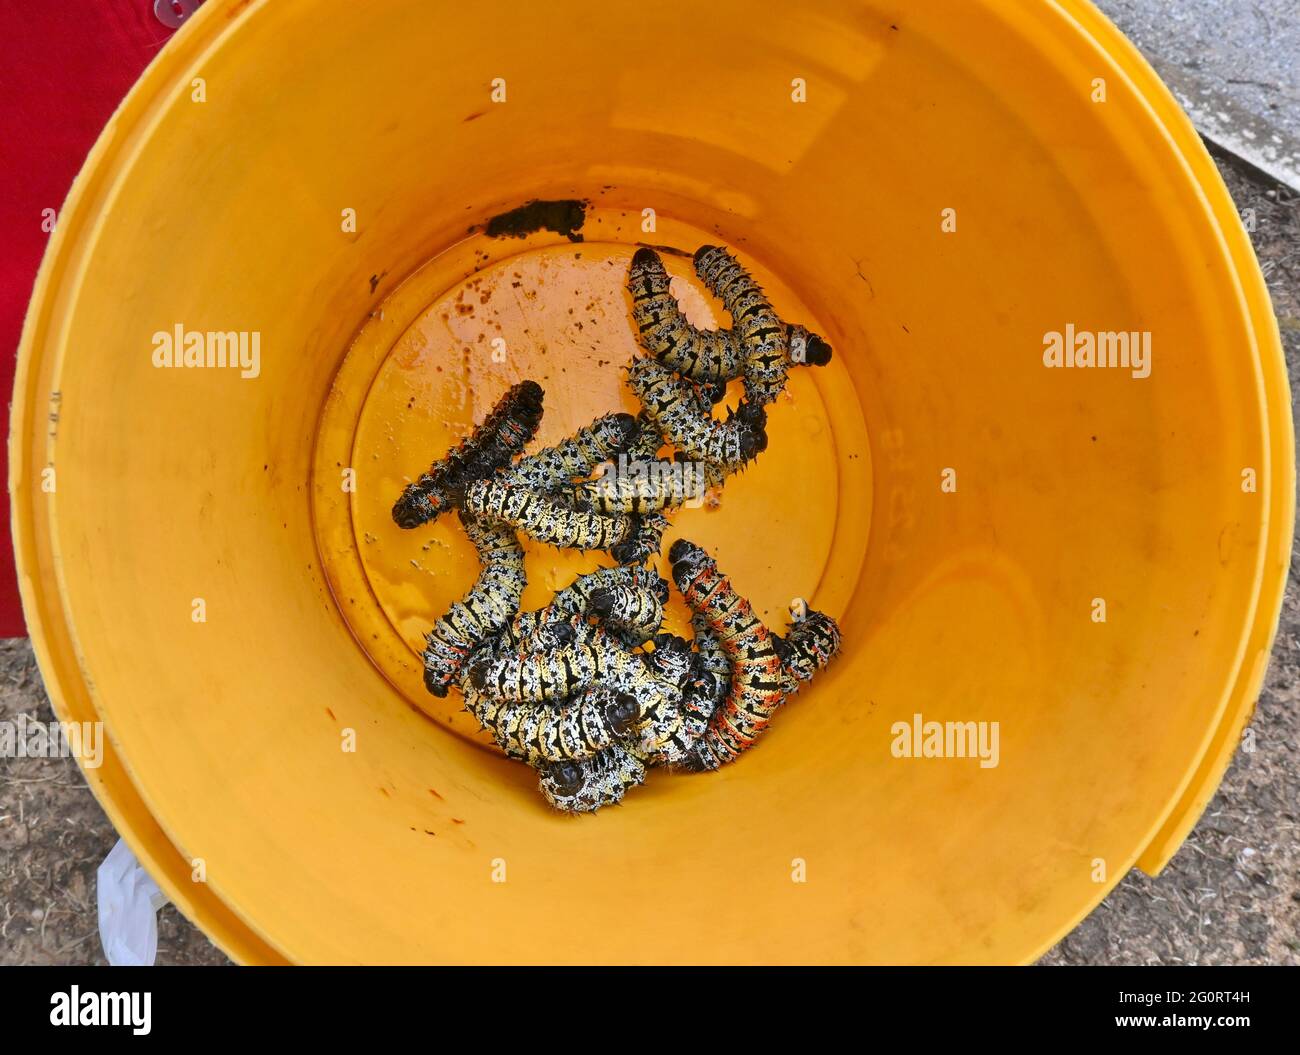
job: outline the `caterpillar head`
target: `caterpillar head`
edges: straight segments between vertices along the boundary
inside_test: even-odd
[[[542,641],[546,647],[557,648],[562,648],[573,644],[577,637],[577,630],[571,620],[549,622],[542,628],[540,636]]]
[[[795,624],[778,647],[778,652],[782,665],[800,681],[808,681],[829,663],[840,650],[842,639],[840,630],[836,622],[824,613],[810,609],[802,620]],[[774,642],[781,640],[774,635]]]
[[[399,527],[409,530],[436,519],[439,514],[449,507],[450,503],[443,500],[438,496],[427,494],[415,484],[404,491],[392,508],[392,518]]]
[[[654,635],[653,642],[656,650],[671,651],[685,653],[690,653],[690,643],[680,636],[664,632]]]
[[[717,254],[722,254],[723,258],[727,256],[726,251],[720,247],[711,245],[702,245],[696,251],[693,257],[693,261],[698,273],[700,269],[707,267]]]
[[[448,693],[448,684],[438,673],[433,670],[426,668],[423,675],[425,687],[430,694],[438,698],[445,698]]]
[[[691,681],[692,669],[692,654],[687,643],[682,639],[661,633],[654,639],[655,649],[645,655],[646,666],[656,677],[680,689]]]
[[[549,765],[540,771],[542,780],[548,784],[555,795],[561,798],[574,798],[585,788],[586,775],[582,766],[574,762],[566,761]]]
[[[726,397],[727,389],[726,381],[719,381],[712,383],[701,383],[698,387],[699,394],[711,405],[715,406]]]
[[[610,415],[605,419],[614,437],[612,446],[616,452],[625,452],[632,446],[639,436],[641,431],[641,425],[632,414],[624,412]]]
[[[788,339],[790,360],[797,364],[806,364],[823,367],[831,361],[833,350],[830,344],[819,335],[808,330],[801,325],[792,325],[789,329]]]
[[[704,657],[698,653],[693,652],[692,656],[690,680],[684,688],[684,694],[691,699],[716,701],[726,694],[729,684],[722,676],[709,669]]]
[[[662,261],[657,252],[647,247],[640,247],[634,254],[632,260],[632,266],[639,270],[644,270],[657,267],[659,271],[663,269]]]
[[[540,789],[544,797],[556,808],[566,812],[577,813],[593,812],[605,806],[614,805],[622,800],[627,790],[642,783],[645,778],[645,764],[623,748],[611,747],[580,763],[569,761],[538,766]]]
[[[618,736],[626,736],[633,732],[641,717],[640,708],[635,697],[626,693],[618,693],[604,706],[604,716],[611,730]]]
[[[513,400],[521,418],[527,422],[534,424],[539,423],[543,413],[544,390],[538,383],[532,380],[524,380],[511,388],[505,398]]]
[[[603,621],[609,617],[612,611],[616,598],[614,591],[606,587],[602,587],[593,591],[588,598],[587,607],[587,614]]]
[[[768,442],[766,431],[766,411],[761,405],[743,399],[739,406],[728,416],[728,421],[736,421],[740,427],[739,434],[740,452],[743,461],[750,461],[767,448]]]
[[[685,539],[678,539],[669,550],[672,577],[679,590],[684,594],[691,582],[701,573],[713,567],[713,560],[702,548]]]
[[[470,662],[467,674],[471,685],[477,690],[483,690],[487,683],[488,668],[491,661],[489,656],[485,654],[474,657]]]

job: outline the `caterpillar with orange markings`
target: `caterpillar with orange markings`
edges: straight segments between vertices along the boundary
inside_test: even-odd
[[[774,635],[774,641],[786,675],[786,697],[798,691],[801,685],[811,681],[839,652],[842,642],[841,630],[832,618],[821,612],[808,609],[803,617],[795,622],[783,638]]]
[[[705,732],[696,740],[682,765],[690,771],[713,770],[735,759],[765,731],[773,715],[783,701],[785,673],[772,634],[755,615],[748,601],[738,594],[710,556],[699,547],[683,539],[675,542],[669,552],[673,578],[688,607],[699,616],[715,636],[732,669],[727,693],[712,714]]]
[[[465,439],[404,490],[393,506],[392,517],[401,528],[411,529],[434,520],[447,510],[460,507],[465,489],[471,481],[489,476],[510,462],[531,440],[542,418],[544,391],[535,381],[527,380],[513,386],[504,394],[481,424]]]

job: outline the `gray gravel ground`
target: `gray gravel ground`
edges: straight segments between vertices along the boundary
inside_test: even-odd
[[[1300,19],[1296,0],[1093,0],[1143,52],[1204,134],[1300,191]]]
[[[1182,849],[1158,878],[1131,873],[1081,926],[1043,958],[1046,964],[1300,964],[1300,667],[1300,582],[1294,555],[1278,641],[1254,723],[1257,751],[1238,754],[1216,798]],[[94,874],[117,838],[72,760],[0,760],[0,964],[103,964],[97,929]],[[1300,372],[1300,198],[1226,162],[1220,166],[1239,207],[1254,209],[1258,220],[1255,242],[1282,327],[1294,393]],[[0,640],[0,720],[14,720],[21,712],[40,722],[54,720],[27,640]],[[159,963],[210,965],[229,961],[170,905],[160,913]]]

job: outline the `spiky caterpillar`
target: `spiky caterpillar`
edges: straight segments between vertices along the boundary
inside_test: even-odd
[[[466,686],[466,706],[507,754],[536,767],[544,763],[587,759],[611,746],[620,738],[632,734],[645,718],[635,698],[601,685],[592,685],[559,704],[510,701],[474,689],[472,684]]]
[[[627,744],[627,748],[648,764],[675,764],[683,760],[707,725],[707,715],[702,712],[700,704],[701,687],[698,658],[684,639],[668,634],[658,634],[654,640],[654,647],[647,657],[647,664],[661,678],[680,687],[679,692],[652,705],[642,717],[635,739]]]
[[[618,413],[602,416],[554,446],[522,458],[495,477],[502,484],[523,486],[539,492],[551,492],[566,487],[572,480],[588,477],[596,466],[624,453],[641,431],[637,421],[631,414]]]
[[[471,483],[465,493],[465,507],[470,513],[516,528],[535,540],[564,548],[608,550],[632,536],[635,525],[628,515],[608,515],[571,509],[560,501],[538,494],[524,487],[506,484],[493,480],[482,480]]]
[[[629,445],[627,453],[629,458],[637,458],[647,461],[657,460],[658,453],[665,444],[665,440],[656,422],[643,410],[636,416],[637,431]]]
[[[630,751],[616,744],[589,759],[554,763],[539,767],[539,787],[546,800],[557,809],[572,813],[593,812],[605,806],[618,804],[629,789],[643,783],[646,776],[646,764]]]
[[[666,702],[656,706],[642,721],[639,735],[631,740],[624,739],[587,758],[537,765],[542,793],[553,806],[566,812],[587,812],[620,802],[628,789],[644,782],[647,765],[676,763],[685,756],[694,735],[674,706]],[[692,666],[692,655],[686,642],[670,635],[660,635],[647,662],[661,674],[672,678],[685,677]]]
[[[659,553],[662,537],[668,526],[667,518],[658,513],[651,512],[636,517],[632,537],[611,549],[611,557],[625,565],[640,565]],[[658,453],[665,442],[659,427],[643,410],[636,420],[638,431],[627,451],[627,456],[645,461],[658,461]],[[709,414],[707,405],[700,409],[700,414]],[[715,477],[709,476],[709,486],[715,486]],[[696,392],[692,388],[692,398],[696,398]],[[722,474],[718,473],[717,480],[721,480]]]
[[[733,319],[734,330],[741,350],[746,399],[761,406],[772,403],[784,389],[789,366],[793,363],[827,364],[831,357],[831,348],[823,339],[800,326],[788,326],[779,319],[760,286],[727,250],[715,246],[701,246],[694,256],[696,273],[711,292],[721,300]]]
[[[683,763],[684,768],[696,771],[716,769],[749,748],[766,729],[774,712],[784,700],[784,672],[772,635],[754,613],[748,601],[741,597],[703,549],[685,540],[676,541],[670,551],[673,578],[689,609],[699,614],[718,641],[731,666],[730,690],[712,715],[705,733],[697,739]]]
[[[659,255],[647,247],[635,252],[629,270],[628,285],[641,344],[654,358],[688,379],[725,388],[725,383],[743,374],[749,357],[743,335],[735,329],[702,330],[689,323],[670,289],[671,279]],[[725,304],[730,311],[744,310],[747,304],[752,312],[755,291],[759,308],[770,308],[758,287],[740,265],[718,248],[705,246],[695,256],[696,271],[702,279],[727,282],[743,275],[742,283],[732,288],[733,302]],[[832,349],[821,337],[802,326],[775,319],[780,334],[768,335],[770,344],[779,335],[785,364],[805,363],[824,365],[831,360]],[[760,320],[770,323],[775,314],[750,316],[755,322],[749,329],[761,331]],[[717,397],[710,400],[716,403],[722,396],[716,386]]]
[[[783,667],[783,694],[787,699],[813,678],[839,651],[841,638],[838,626],[830,617],[818,611],[808,610],[802,620],[795,622],[784,638],[773,633],[773,642]],[[700,612],[692,615],[695,648],[700,667],[692,704],[693,709],[707,708],[709,717],[726,695],[731,683],[731,664],[718,639]]]
[[[706,724],[729,691],[731,680],[731,664],[716,635],[700,613],[692,613],[692,624],[698,666],[697,683],[692,703],[696,709],[703,711]]]
[[[634,524],[631,538],[611,548],[611,556],[625,566],[634,566],[643,564],[659,552],[663,536],[669,525],[668,521],[661,513],[651,512],[632,517]]]
[[[773,637],[787,677],[786,695],[794,694],[802,684],[810,681],[838,654],[842,641],[840,629],[833,619],[821,612],[809,609],[802,618],[794,623],[784,638]]]
[[[699,396],[692,383],[677,376],[653,359],[637,358],[629,369],[629,383],[648,416],[671,443],[692,460],[709,462],[727,473],[736,471],[766,448],[765,413],[760,405],[744,401],[725,421],[716,420],[701,409]]]
[[[597,617],[606,627],[617,630],[624,639],[638,645],[646,642],[658,632],[663,616],[663,606],[669,596],[668,584],[652,568],[620,567],[602,568],[578,577],[574,582],[557,593],[548,607],[550,611],[563,615],[588,614]]]
[[[402,528],[409,529],[434,520],[445,511],[460,505],[465,488],[470,482],[490,475],[509,463],[531,440],[542,418],[544,392],[536,382],[525,381],[511,387],[501,398],[481,424],[464,440],[405,489],[392,508],[393,520]]]
[[[513,531],[499,525],[480,521],[462,512],[461,520],[467,535],[478,551],[481,571],[473,586],[461,601],[453,603],[447,612],[435,622],[428,634],[423,654],[425,686],[433,696],[444,697],[468,657],[478,646],[498,633],[517,614],[526,579],[523,550]]]
[[[674,695],[679,687],[659,677],[647,662],[646,655],[628,650],[599,627],[591,627],[577,633],[576,640],[564,645],[528,652],[497,650],[485,655],[476,655],[469,673],[474,687],[507,700],[538,702],[563,699],[591,684],[601,683],[636,696],[639,702]]]
[[[657,593],[625,582],[595,590],[590,596],[586,612],[607,626],[611,626],[638,637],[644,642],[656,633],[663,620],[663,601]]]
[[[501,639],[504,645],[515,648],[536,647],[536,634],[543,626],[571,619],[575,615],[599,616],[603,627],[629,648],[648,642],[657,632],[662,621],[663,605],[669,597],[668,584],[651,569],[642,567],[610,567],[583,574],[557,593],[545,608],[519,613],[502,632]],[[593,612],[591,602],[594,595],[610,589],[631,592],[636,598],[620,597],[608,603],[608,611]]]
[[[577,507],[606,514],[655,512],[701,498],[710,484],[705,463],[671,460],[634,461],[603,477],[577,485],[574,490]]]
[[[638,752],[643,758],[676,752],[684,741],[681,709],[682,687],[659,673],[646,654],[627,650],[601,628],[588,626],[576,631],[574,641],[564,645],[526,653],[504,650],[476,654],[468,672],[474,689],[508,701],[532,703],[563,700],[597,682],[634,698],[644,719],[635,732]]]
[[[670,289],[671,279],[658,254],[648,247],[636,250],[629,268],[628,285],[632,300],[632,312],[642,346],[660,362],[690,379],[709,382],[724,382],[740,375],[744,365],[744,353],[736,333],[731,330],[700,330],[687,321]]]

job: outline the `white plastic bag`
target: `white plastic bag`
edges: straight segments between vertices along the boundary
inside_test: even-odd
[[[157,885],[140,864],[126,843],[120,839],[99,867],[97,875],[97,893],[99,928],[102,946],[109,963],[115,966],[152,966],[156,961],[158,933],[156,911],[168,901]]]

